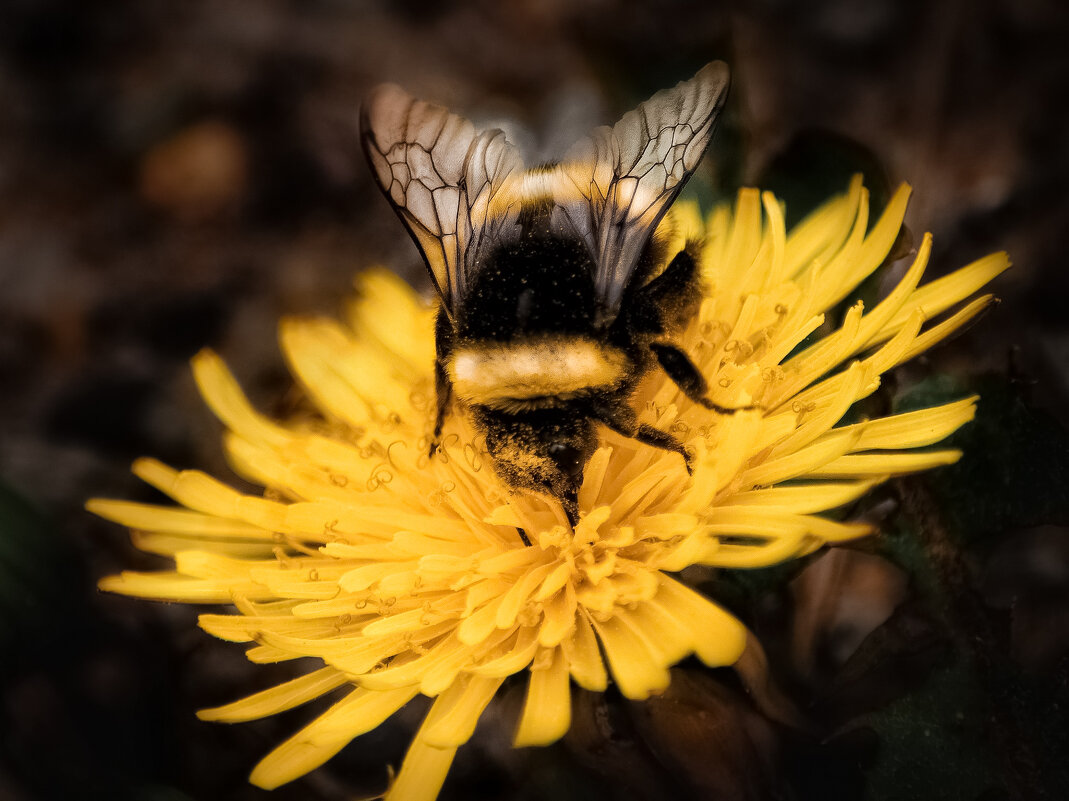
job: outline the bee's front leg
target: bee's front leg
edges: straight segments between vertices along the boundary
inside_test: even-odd
[[[682,442],[670,433],[646,424],[639,423],[635,411],[623,401],[609,404],[594,404],[594,415],[598,421],[622,436],[635,439],[641,443],[667,451],[678,453],[683,457],[688,474],[693,472],[690,454]]]
[[[449,405],[452,389],[446,366],[451,357],[453,346],[453,334],[452,325],[443,307],[439,307],[436,319],[436,349],[435,372],[436,416],[428,457],[433,457],[439,443],[446,413]]]
[[[731,414],[737,411],[757,408],[753,406],[733,408],[723,407],[713,402],[707,397],[708,385],[704,377],[685,352],[669,343],[661,342],[653,342],[649,346],[663,370],[691,401],[720,414]]]

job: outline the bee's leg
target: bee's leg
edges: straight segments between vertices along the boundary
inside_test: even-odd
[[[633,410],[626,403],[617,403],[610,405],[595,405],[594,416],[608,428],[623,436],[635,439],[643,444],[680,454],[684,460],[688,474],[693,473],[691,457],[683,443],[670,433],[646,424],[639,423]]]
[[[559,498],[562,508],[566,515],[570,525],[574,529],[578,522],[579,518],[578,497],[578,490],[576,489],[567,493],[562,497]],[[524,540],[529,546],[530,544],[525,535]]]
[[[435,362],[436,414],[432,438],[430,443],[428,456],[433,457],[438,446],[451,393],[451,386],[443,363],[440,359]]]
[[[440,441],[440,437],[451,395],[451,386],[446,369],[446,365],[451,355],[453,343],[453,334],[451,324],[443,309],[439,308],[436,320],[436,348],[435,373],[436,415],[432,438],[429,448],[428,456],[433,457]]]
[[[722,407],[707,398],[708,385],[704,377],[685,352],[671,344],[662,342],[652,342],[649,346],[663,370],[691,401],[713,411],[723,414],[730,414],[737,411],[756,408],[752,406],[734,408]]]

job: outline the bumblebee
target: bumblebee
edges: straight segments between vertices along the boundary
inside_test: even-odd
[[[694,314],[699,300],[697,263],[691,247],[669,254],[655,230],[707,149],[727,94],[729,75],[725,63],[712,61],[689,80],[654,95],[611,126],[600,127],[575,145],[560,162],[528,169],[500,129],[478,131],[470,121],[388,84],[375,89],[361,108],[360,139],[375,179],[422,253],[441,300],[436,323],[436,415],[432,448],[434,453],[452,397],[457,398],[480,433],[497,472],[508,485],[556,497],[574,526],[578,518],[577,496],[585,466],[597,445],[599,425],[655,448],[679,453],[691,470],[686,447],[670,433],[640,422],[629,402],[641,378],[653,368],[662,369],[690,399],[710,409],[725,411],[707,399],[707,383],[688,355],[669,340]]]

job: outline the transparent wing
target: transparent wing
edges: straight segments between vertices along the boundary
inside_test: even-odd
[[[522,171],[522,160],[500,130],[476,131],[472,123],[440,106],[417,100],[396,85],[382,85],[374,90],[361,110],[361,141],[377,181],[419,247],[451,317],[464,296],[482,249],[517,226],[518,204],[508,203],[500,193],[510,175]]]
[[[722,62],[711,62],[689,80],[658,93],[622,117],[612,128],[600,127],[571,150],[560,167],[560,179],[574,191],[557,193],[556,207],[557,223],[571,228],[587,241],[596,263],[595,281],[603,323],[612,322],[619,309],[621,299],[649,237],[697,166],[713,135],[716,119],[726,99],[729,80],[728,67]]]

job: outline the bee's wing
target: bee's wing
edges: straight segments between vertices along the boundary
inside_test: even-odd
[[[642,251],[661,218],[697,166],[713,135],[716,119],[726,99],[729,80],[728,66],[718,61],[706,65],[693,78],[658,93],[622,117],[612,128],[600,127],[573,148],[560,167],[561,179],[578,191],[560,193],[555,205],[569,226],[586,240],[596,263],[595,282],[603,323],[614,319]]]
[[[503,203],[498,194],[509,176],[522,170],[522,160],[500,130],[476,131],[472,123],[440,106],[417,100],[396,85],[377,86],[361,109],[361,141],[378,183],[420,248],[450,317],[462,300],[479,257],[481,247],[500,238],[517,225],[518,205]]]

